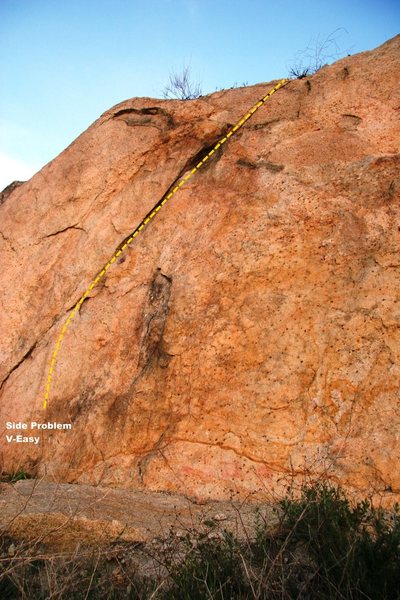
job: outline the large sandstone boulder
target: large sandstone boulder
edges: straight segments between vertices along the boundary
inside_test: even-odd
[[[2,469],[9,473],[18,469],[59,481],[179,492],[202,499],[268,494],[283,487],[291,477],[325,474],[357,493],[388,493],[400,498],[400,390],[399,120],[400,36],[377,49],[341,60],[306,79],[293,81],[275,94],[174,196],[114,264],[84,302],[64,337],[54,374],[48,410],[42,409],[47,373],[56,340],[70,310],[119,245],[157,201],[273,84],[269,83],[219,92],[190,102],[140,98],[129,99],[106,112],[70,146],[29,181],[11,191],[0,205],[1,296],[0,407]],[[6,422],[72,423],[72,430],[41,430],[39,444],[7,442]]]

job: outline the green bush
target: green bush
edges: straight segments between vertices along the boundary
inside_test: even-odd
[[[317,590],[320,598],[334,598],[384,600],[395,600],[400,598],[400,521],[399,506],[395,507],[390,523],[383,510],[372,508],[367,499],[352,506],[341,489],[327,484],[318,484],[310,487],[303,487],[300,499],[295,499],[291,491],[280,503],[283,513],[282,532],[291,537],[291,546],[299,543],[314,565],[314,574],[310,586]]]
[[[193,540],[187,539],[188,551],[185,558],[179,563],[170,567],[170,576],[173,584],[163,593],[162,600],[238,600],[251,598],[249,585],[244,577],[240,555],[240,546],[231,534],[225,532],[220,539],[201,538]]]
[[[2,473],[0,479],[1,482],[8,483],[16,483],[16,482],[21,480],[30,479],[31,477],[29,474],[22,470],[11,473]]]

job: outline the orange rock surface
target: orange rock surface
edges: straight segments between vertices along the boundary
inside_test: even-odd
[[[400,385],[399,122],[400,36],[373,51],[345,58],[304,80],[295,80],[277,92],[169,202],[112,267],[81,308],[65,335],[58,357],[47,412],[42,407],[49,364],[56,340],[70,310],[122,241],[172,185],[274,84],[269,83],[218,92],[189,102],[134,97],[112,108],[32,179],[4,194],[0,207],[0,343],[0,436],[2,469],[8,473],[20,469],[54,480],[178,492],[201,499],[258,496],[282,489],[291,477],[325,474],[357,493],[375,492],[400,497]],[[41,431],[39,444],[6,442],[6,422],[72,422],[71,431]]]

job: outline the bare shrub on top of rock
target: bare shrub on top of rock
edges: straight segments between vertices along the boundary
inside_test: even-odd
[[[202,94],[202,90],[199,83],[193,82],[191,79],[190,70],[188,66],[183,66],[182,71],[180,72],[171,72],[169,78],[169,82],[165,87],[163,91],[163,97],[166,99],[174,99],[189,100],[199,98]]]
[[[310,40],[307,46],[304,50],[297,52],[297,56],[289,65],[289,76],[293,78],[303,78],[309,75],[313,75],[328,63],[337,59],[340,57],[340,49],[337,40],[340,31],[348,32],[342,27],[333,31],[323,40],[319,35],[315,38]]]

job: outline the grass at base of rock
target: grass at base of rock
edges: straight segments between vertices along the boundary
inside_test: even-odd
[[[352,504],[341,488],[324,483],[305,485],[297,496],[291,488],[276,507],[280,523],[272,529],[260,513],[254,535],[241,542],[231,533],[220,529],[210,520],[205,531],[188,531],[179,537],[175,535],[151,544],[115,544],[105,548],[77,550],[73,555],[48,554],[33,544],[18,544],[4,534],[1,543],[0,595],[2,599],[86,599],[233,600],[251,599],[394,600],[400,599],[400,512],[398,504],[390,511],[373,507],[368,500]],[[144,559],[148,567],[143,569]]]
[[[11,473],[1,473],[0,478],[0,483],[16,483],[16,482],[21,480],[30,479],[32,475],[30,475],[23,470],[21,470]]]

